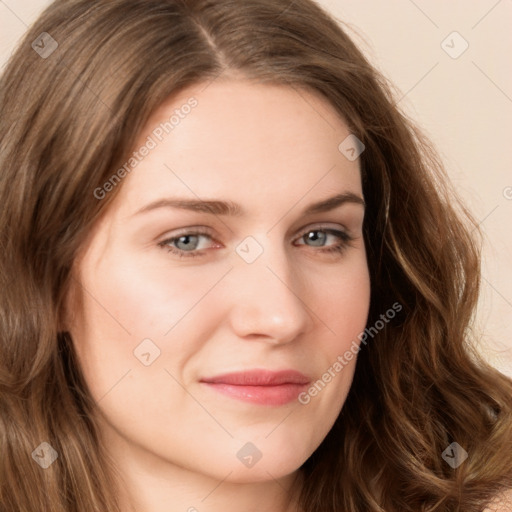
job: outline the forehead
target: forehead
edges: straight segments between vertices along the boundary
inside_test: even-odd
[[[243,80],[217,80],[209,84],[199,84],[184,90],[164,103],[154,112],[140,136],[135,150],[144,146],[151,147],[124,180],[119,200],[123,209],[132,209],[164,195],[177,195],[197,198],[218,196],[257,205],[257,199],[278,202],[287,196],[296,200],[308,193],[317,198],[332,192],[349,191],[360,194],[361,187],[358,161],[349,161],[337,148],[350,133],[347,125],[326,99],[315,93],[286,85],[258,84]]]

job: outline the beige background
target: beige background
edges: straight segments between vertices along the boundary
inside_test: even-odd
[[[500,370],[512,376],[512,231],[509,226],[512,215],[512,160],[510,129],[512,122],[512,74],[509,62],[512,51],[512,33],[509,28],[512,17],[512,0],[451,0],[386,0],[321,0],[321,4],[331,11],[338,19],[349,26],[349,32],[374,64],[399,88],[402,98],[399,104],[420,124],[436,145],[458,190],[468,203],[486,234],[483,273],[483,290],[478,315],[478,329],[482,334],[482,346],[485,356]],[[0,65],[4,65],[19,39],[49,1],[43,0],[0,0]]]

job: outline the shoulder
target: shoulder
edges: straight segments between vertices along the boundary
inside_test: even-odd
[[[490,502],[484,512],[512,512],[512,488],[498,495],[491,503]]]

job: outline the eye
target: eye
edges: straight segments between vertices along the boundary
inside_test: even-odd
[[[208,247],[208,244],[201,244],[201,239],[208,239],[213,241],[211,234],[205,230],[197,229],[193,231],[186,231],[176,235],[161,242],[157,245],[180,258],[202,257],[207,255],[205,251]],[[342,253],[350,244],[353,239],[349,234],[344,231],[325,227],[316,227],[305,232],[299,239],[306,243],[297,243],[297,245],[306,245],[319,248],[317,252],[326,253]],[[326,247],[324,246],[332,238],[336,243]]]
[[[204,256],[205,252],[197,252],[205,247],[198,247],[201,245],[200,240],[206,238],[212,240],[211,236],[208,232],[200,230],[195,231],[185,232],[174,237],[166,239],[158,244],[161,247],[166,249],[171,253],[176,255],[181,258],[190,257]]]
[[[304,241],[304,244],[297,244],[300,245],[308,245],[311,243],[310,247],[323,247],[319,252],[328,253],[342,253],[350,244],[353,239],[347,232],[330,228],[322,227],[317,227],[308,230],[298,239]],[[329,237],[331,237],[338,240],[338,242],[323,249],[325,243],[328,241]]]

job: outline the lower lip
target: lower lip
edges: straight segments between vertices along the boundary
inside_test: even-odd
[[[218,392],[236,399],[243,401],[262,405],[275,406],[284,405],[298,399],[298,395],[308,386],[303,384],[295,384],[291,383],[278,385],[262,386],[233,385],[222,383],[204,383]]]

